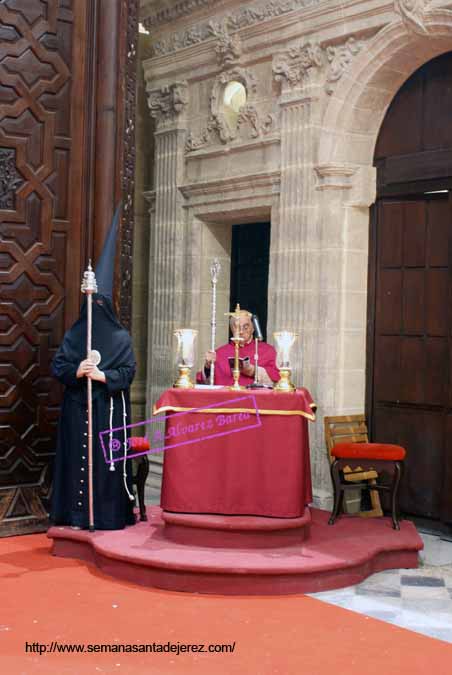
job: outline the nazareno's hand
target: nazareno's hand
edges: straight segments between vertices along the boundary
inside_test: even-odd
[[[79,378],[87,376],[89,376],[96,367],[89,359],[86,359],[80,363],[76,373],[76,377]]]
[[[88,378],[89,376],[91,380],[99,381],[104,383],[106,382],[106,378],[104,372],[99,370],[96,365],[93,369],[88,375]]]

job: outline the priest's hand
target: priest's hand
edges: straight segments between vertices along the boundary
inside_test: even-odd
[[[249,377],[254,377],[255,371],[255,366],[253,365],[248,361],[245,366],[245,363],[240,371],[245,375]]]
[[[205,353],[205,360],[204,367],[206,368],[210,368],[211,364],[211,363],[215,363],[216,359],[216,352],[212,350],[210,350]]]

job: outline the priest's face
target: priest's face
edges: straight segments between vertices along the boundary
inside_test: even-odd
[[[254,330],[252,322],[250,317],[244,317],[240,317],[239,322],[239,334],[244,340],[243,344],[248,344],[252,339]]]

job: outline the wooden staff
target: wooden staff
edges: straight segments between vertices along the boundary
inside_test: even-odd
[[[87,396],[88,418],[88,489],[89,511],[89,531],[94,531],[93,479],[93,431],[92,408],[92,381],[89,376],[87,379]],[[94,272],[92,269],[90,260],[86,271],[84,272],[82,280],[81,291],[86,294],[87,298],[87,359],[91,358],[92,334],[92,294],[97,292],[97,284]]]
[[[221,267],[218,258],[214,258],[210,268],[212,289],[211,321],[211,351],[215,351],[216,335],[216,287]],[[210,372],[210,384],[213,386],[214,382],[215,364],[212,360]]]

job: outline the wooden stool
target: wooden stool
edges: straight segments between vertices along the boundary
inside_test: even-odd
[[[145,501],[145,485],[149,472],[149,460],[146,454],[144,454],[134,460],[138,463],[136,474],[133,475],[132,480],[133,485],[136,485],[137,494],[140,516],[140,521],[147,521]],[[144,437],[130,437],[129,442],[129,449],[135,452],[143,452],[150,451],[150,445],[148,439]]]
[[[370,488],[374,491],[389,491],[391,500],[391,512],[393,528],[399,531],[398,510],[398,503],[397,498],[401,475],[406,452],[404,448],[398,445],[376,443],[348,442],[334,445],[331,450],[333,461],[331,465],[331,473],[334,490],[334,505],[329,521],[330,525],[334,524],[342,504],[344,492],[354,488]],[[389,471],[392,475],[392,480],[390,486],[373,479],[371,487],[367,482],[351,482],[350,477],[355,471],[361,474],[365,472],[375,472],[380,480],[381,474]],[[344,473],[345,467],[348,467],[349,473]]]

